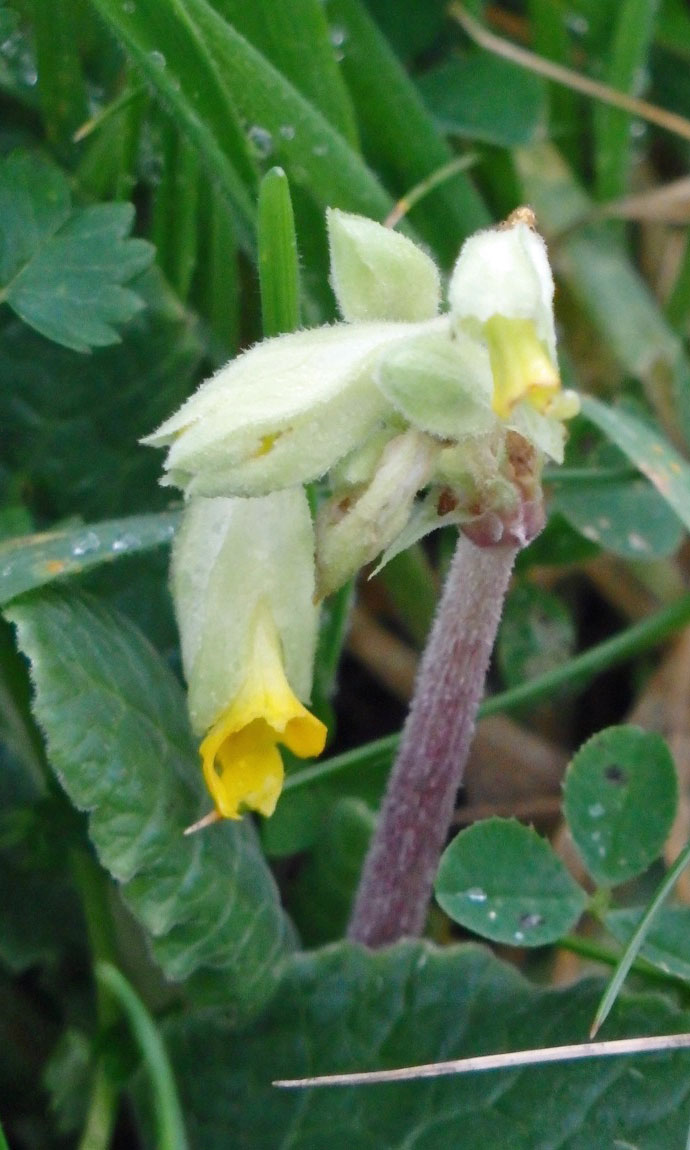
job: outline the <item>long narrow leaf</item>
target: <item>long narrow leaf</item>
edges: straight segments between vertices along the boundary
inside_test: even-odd
[[[116,34],[163,104],[199,150],[213,179],[217,181],[232,203],[244,244],[253,248],[255,224],[254,200],[257,186],[257,171],[223,75],[202,41],[181,0],[138,0],[133,4],[124,4],[119,0],[93,0],[94,5]]]
[[[203,43],[239,113],[257,137],[260,131],[264,157],[286,169],[291,185],[303,186],[323,206],[329,205],[360,212],[382,220],[392,205],[390,198],[361,158],[313,105],[308,101],[246,40],[214,10],[207,0],[184,0],[187,17],[196,37]]]

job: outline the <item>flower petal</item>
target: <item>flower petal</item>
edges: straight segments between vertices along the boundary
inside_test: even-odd
[[[545,244],[541,236],[522,220],[511,224],[509,219],[506,226],[477,233],[465,241],[452,274],[448,292],[452,316],[471,331],[484,324],[494,315],[517,319],[530,319],[534,321],[538,339],[545,344],[552,362],[556,364],[556,342],[552,306],[554,286]]]
[[[167,482],[183,487],[191,495],[256,495],[318,478],[367,436],[388,411],[388,404],[371,382],[371,371],[384,348],[410,335],[410,324],[343,324],[290,334],[265,341],[232,361],[207,382],[144,443],[169,447],[166,463]]]
[[[327,728],[301,704],[290,687],[283,667],[280,640],[268,606],[262,601],[257,607],[251,622],[249,645],[241,687],[209,731],[200,746],[204,776],[219,813],[224,817],[237,818],[247,809],[256,810],[267,816],[273,813],[282,786],[283,768],[277,744],[281,742],[303,758],[320,754],[325,744]]]
[[[203,734],[214,724],[243,687],[251,650],[253,620],[260,602],[266,604],[280,640],[282,658],[291,688],[299,698],[309,698],[317,628],[317,609],[313,603],[315,590],[313,526],[305,493],[299,488],[256,499],[193,499],[187,507],[173,549],[171,579],[187,683],[190,715],[195,732]]]

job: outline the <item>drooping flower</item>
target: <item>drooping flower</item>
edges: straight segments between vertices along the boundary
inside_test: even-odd
[[[304,491],[297,488],[260,498],[193,498],[188,504],[173,550],[172,583],[192,725],[200,737],[203,773],[219,817],[238,818],[247,809],[272,814],[284,779],[279,744],[303,758],[321,754],[326,740],[326,727],[302,705],[310,693],[317,622],[314,594],[313,527]]]

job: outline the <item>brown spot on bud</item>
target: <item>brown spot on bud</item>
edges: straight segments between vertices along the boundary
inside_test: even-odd
[[[459,500],[456,495],[448,488],[444,488],[440,493],[437,503],[437,512],[439,516],[447,515],[457,508]]]

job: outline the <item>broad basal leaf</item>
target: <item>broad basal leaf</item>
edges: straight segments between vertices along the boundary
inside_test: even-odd
[[[189,1017],[169,1022],[164,1035],[175,1069],[192,1150],[403,1150],[606,1150],[633,1146],[641,1150],[667,1150],[684,1145],[690,1116],[690,1055],[683,1053],[587,1061],[384,1085],[287,1091],[271,1086],[273,1079],[416,1064],[459,1057],[584,1041],[602,984],[592,980],[557,991],[535,988],[480,947],[438,948],[411,941],[377,954],[342,944],[295,958],[268,1012],[239,1038],[219,1019]],[[669,1033],[689,1028],[690,1017],[656,996],[622,999],[606,1037]]]
[[[208,796],[202,796],[197,754],[187,725],[184,698],[178,683],[143,637],[126,619],[89,600],[46,591],[19,600],[6,614],[17,627],[19,645],[30,661],[35,693],[34,712],[46,735],[49,760],[75,806],[90,813],[89,831],[101,861],[119,883],[133,912],[152,934],[154,954],[171,979],[197,979],[207,996],[219,1000],[238,1018],[256,1011],[274,989],[280,963],[288,945],[289,930],[250,820],[220,825],[185,839],[182,830],[208,808]]]
[[[73,210],[67,181],[60,171],[32,153],[18,151],[0,165],[0,213],[4,223],[0,252],[0,301],[7,302],[20,317],[47,338],[80,352],[119,341],[116,326],[126,322],[144,306],[137,293],[122,286],[147,267],[153,257],[153,248],[143,240],[127,239],[135,213],[131,204],[101,204]]]

